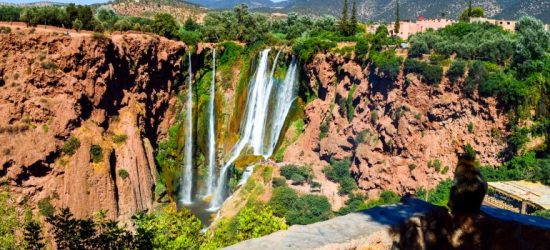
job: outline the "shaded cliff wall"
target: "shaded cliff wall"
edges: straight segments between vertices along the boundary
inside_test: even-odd
[[[155,36],[139,34],[122,34],[105,37],[101,36],[49,33],[23,29],[0,35],[0,76],[3,80],[0,86],[0,178],[4,180],[20,202],[27,202],[33,205],[46,201],[57,207],[69,207],[77,217],[88,216],[101,209],[109,210],[109,218],[128,219],[134,212],[150,209],[153,203],[154,190],[157,173],[153,150],[159,138],[163,137],[173,119],[175,98],[173,93],[180,68],[180,61],[186,50],[184,44]],[[72,155],[61,149],[70,136],[77,138],[80,144]]]

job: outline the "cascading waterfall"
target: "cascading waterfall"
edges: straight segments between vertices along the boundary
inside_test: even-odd
[[[212,79],[210,93],[210,98],[208,110],[209,114],[208,143],[208,168],[207,185],[206,196],[212,195],[214,191],[215,186],[216,182],[215,178],[216,176],[215,172],[216,168],[216,145],[215,147],[216,142],[215,125],[214,103],[215,95],[216,73],[216,51],[214,48],[213,53],[213,64]]]
[[[181,196],[181,202],[184,204],[192,204],[192,179],[193,175],[192,166],[193,139],[193,128],[192,111],[193,107],[192,92],[192,84],[193,82],[191,54],[189,52],[189,65],[188,69],[189,73],[189,83],[187,96],[186,109],[186,122],[185,139],[184,162],[184,172],[182,177]]]
[[[281,129],[291,104],[295,98],[296,92],[294,89],[296,84],[296,63],[294,59],[282,85],[277,88],[279,91],[272,95],[274,84],[274,73],[279,55],[278,52],[270,72],[268,68],[270,49],[264,49],[259,56],[259,63],[253,78],[248,87],[247,101],[244,118],[240,128],[241,134],[240,138],[231,151],[229,159],[222,168],[210,206],[209,210],[214,211],[218,209],[222,204],[227,193],[226,186],[228,175],[228,169],[240,155],[247,145],[250,147],[255,155],[260,155],[267,159],[271,154],[281,131],[275,132],[274,129]],[[270,100],[273,95],[275,95],[275,112],[271,112],[269,108]],[[270,126],[267,119],[271,119],[270,134],[266,139],[266,127]],[[267,144],[268,150],[264,149]]]
[[[273,116],[272,117],[272,126],[270,132],[270,138],[266,155],[271,156],[276,146],[281,132],[284,125],[285,119],[297,95],[297,75],[298,77],[297,70],[297,60],[293,57],[289,68],[287,72],[284,80],[277,92],[276,104]]]

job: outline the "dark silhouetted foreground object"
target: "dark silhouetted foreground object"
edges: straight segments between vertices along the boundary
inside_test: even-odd
[[[483,178],[478,168],[476,168],[474,160],[470,157],[461,156],[459,159],[458,165],[455,172],[454,182],[450,192],[449,202],[448,205],[452,213],[475,213],[479,212],[482,203],[487,190],[487,183]]]

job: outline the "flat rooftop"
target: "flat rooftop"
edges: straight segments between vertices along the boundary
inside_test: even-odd
[[[505,194],[517,200],[522,201],[524,200],[541,207],[546,210],[550,209],[550,187],[540,183],[531,182],[527,181],[521,180],[519,181],[490,182],[489,181],[488,186],[492,189]]]

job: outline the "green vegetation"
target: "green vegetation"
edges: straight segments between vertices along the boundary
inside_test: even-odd
[[[17,233],[17,230],[22,227],[22,223],[20,221],[18,217],[17,210],[17,205],[15,199],[11,196],[9,192],[2,187],[0,187],[0,244],[3,248],[10,249],[17,249],[18,247],[19,237]]]
[[[339,194],[342,195],[350,194],[353,190],[357,189],[357,185],[355,181],[351,175],[349,171],[351,164],[351,160],[348,158],[339,161],[335,160],[331,160],[331,164],[323,169],[323,171],[329,180],[336,182],[340,184],[339,190]]]
[[[449,69],[446,74],[447,74],[447,77],[454,83],[460,78],[464,76],[466,65],[465,61],[463,60],[458,59],[453,61]]]
[[[393,80],[397,79],[400,70],[402,59],[395,55],[395,50],[388,50],[383,52],[371,51],[370,54],[370,59],[373,64],[385,78],[388,78]]]
[[[80,146],[80,142],[77,137],[71,136],[70,136],[64,144],[61,150],[62,150],[62,152],[68,155],[73,155],[77,152],[76,151]]]
[[[350,213],[372,208],[377,206],[393,204],[398,203],[401,197],[394,192],[387,190],[381,192],[379,199],[372,199],[365,202],[368,198],[366,196],[355,194],[351,194],[348,201],[346,201],[346,206],[342,207],[337,213],[339,215],[344,215]]]
[[[129,177],[129,173],[124,169],[120,169],[118,172],[119,176],[124,180]]]
[[[293,189],[286,187],[278,187],[273,190],[272,197],[268,204],[273,208],[273,213],[277,216],[284,216],[289,225],[293,225],[297,224],[304,225],[326,220],[332,217],[332,214],[330,204],[325,196],[313,195],[308,195],[298,196]]]
[[[95,145],[91,145],[90,152],[91,158],[93,163],[98,163],[102,161],[103,159],[103,151],[101,147],[102,146],[97,145],[93,144]]]
[[[260,237],[277,231],[286,229],[287,225],[285,224],[284,219],[274,216],[272,211],[269,206],[264,205],[260,203],[252,203],[246,205],[233,219],[222,219],[217,223],[215,232],[202,247],[205,249],[213,249],[228,246],[248,239]]]
[[[306,182],[308,182],[308,183],[312,180],[313,174],[310,166],[305,166],[287,165],[282,167],[281,167],[280,171],[281,175],[285,177],[285,178],[293,181],[293,185],[301,185]]]
[[[436,85],[442,80],[443,70],[441,66],[427,63],[416,59],[409,59],[405,61],[404,69],[408,73],[415,73],[419,75],[423,81],[429,84]]]
[[[112,138],[113,142],[117,144],[121,144],[125,143],[128,138],[129,137],[125,134],[116,134],[112,136]]]

